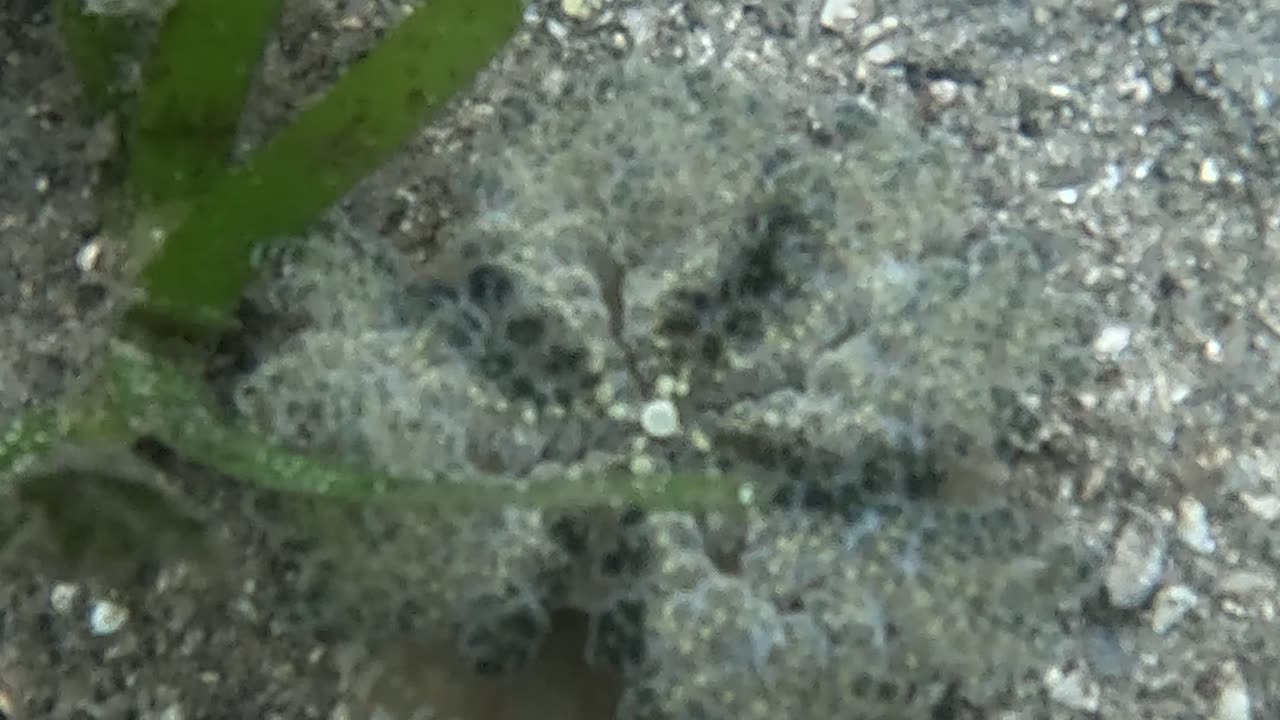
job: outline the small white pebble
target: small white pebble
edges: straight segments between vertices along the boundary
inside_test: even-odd
[[[64,614],[70,612],[73,608],[75,600],[79,593],[78,586],[68,583],[63,583],[59,582],[53,587],[50,593],[50,601],[51,605],[56,612]]]
[[[648,402],[642,409],[640,419],[641,426],[647,435],[656,438],[667,438],[673,436],[679,431],[680,425],[678,411],[674,403],[665,397]]]
[[[1158,634],[1165,634],[1185,616],[1199,604],[1199,597],[1191,588],[1185,585],[1180,584],[1163,588],[1154,598],[1151,624],[1154,631]]]
[[[94,635],[101,636],[111,635],[120,630],[127,621],[129,614],[127,608],[107,600],[96,601],[90,611],[89,622],[90,630]]]
[[[931,97],[939,106],[948,106],[954,103],[959,96],[959,85],[955,81],[947,79],[941,79],[929,83],[928,90]]]
[[[1075,205],[1079,199],[1079,191],[1075,188],[1062,188],[1056,192],[1056,198],[1059,203],[1065,205]]]
[[[1215,158],[1206,158],[1201,162],[1199,170],[1199,178],[1202,183],[1211,185],[1219,182],[1221,178],[1221,171]]]
[[[1235,662],[1225,664],[1221,676],[1221,684],[1212,720],[1248,720],[1252,717],[1250,692],[1246,681]]]
[[[1204,505],[1194,497],[1186,496],[1179,503],[1178,510],[1177,531],[1179,539],[1190,549],[1200,554],[1212,554],[1216,548],[1216,543],[1211,533]]]
[[[85,244],[78,252],[76,256],[76,262],[77,266],[82,272],[87,273],[92,272],[96,267],[101,254],[101,245],[97,239],[94,239]]]
[[[705,432],[699,429],[694,429],[690,435],[690,441],[694,448],[702,452],[709,452],[712,447],[711,440]]]
[[[1134,78],[1129,78],[1118,82],[1116,86],[1122,96],[1131,97],[1139,104],[1147,103],[1153,95],[1153,89],[1151,83],[1145,78],[1138,77]]]
[[[1101,187],[1107,191],[1114,191],[1123,182],[1124,176],[1123,171],[1118,164],[1112,163],[1107,166],[1103,177],[1100,181]]]
[[[589,17],[597,11],[601,4],[600,0],[562,0],[561,5],[562,11],[568,16],[578,20],[583,20]]]
[[[863,57],[866,61],[875,65],[886,65],[894,61],[898,54],[897,49],[891,41],[886,41],[875,44],[863,52]]]
[[[1222,359],[1223,349],[1221,343],[1215,339],[1209,339],[1202,345],[1202,353],[1205,359],[1211,362],[1220,362]]]
[[[546,27],[550,35],[558,41],[563,43],[568,39],[570,32],[569,28],[563,23],[553,18],[548,18],[546,22]]]
[[[1131,609],[1143,605],[1151,596],[1163,575],[1166,547],[1163,534],[1157,529],[1136,521],[1130,521],[1120,532],[1104,576],[1104,584],[1113,605],[1120,608]]]
[[[1251,513],[1266,521],[1270,522],[1280,518],[1280,496],[1271,494],[1263,495],[1255,495],[1248,493],[1241,493],[1240,498],[1242,502]]]
[[[1044,681],[1052,700],[1071,709],[1089,713],[1097,712],[1100,704],[1100,690],[1097,684],[1090,679],[1087,672],[1082,666],[1067,672],[1055,667],[1050,669],[1046,674]]]
[[[901,25],[900,19],[894,15],[885,15],[879,19],[866,25],[859,33],[859,38],[864,47],[868,47],[884,39],[897,30]]]
[[[874,4],[868,0],[826,0],[819,13],[819,23],[823,28],[837,32],[848,30],[854,26],[860,19],[864,19],[873,15],[875,11]]]
[[[1115,324],[1103,328],[1094,340],[1092,347],[1096,353],[1113,356],[1118,354],[1127,348],[1131,340],[1132,330],[1127,326]]]
[[[340,18],[337,24],[340,29],[356,31],[363,29],[365,25],[364,19],[356,15],[351,15]]]

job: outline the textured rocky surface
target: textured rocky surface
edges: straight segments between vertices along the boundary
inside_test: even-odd
[[[563,517],[530,511],[426,519],[389,510],[344,518],[352,536],[336,550],[278,525],[276,512],[212,490],[200,473],[180,473],[216,520],[234,572],[154,567],[126,587],[52,575],[16,557],[6,561],[2,677],[34,717],[66,717],[88,705],[104,716],[372,717],[377,704],[403,718],[430,707],[462,717],[543,717],[554,708],[568,717],[716,717],[1261,718],[1275,715],[1280,489],[1273,444],[1280,310],[1265,280],[1276,270],[1277,24],[1258,3],[1091,3],[646,2],[531,2],[520,38],[470,98],[360,188],[312,236],[269,255],[252,300],[265,322],[225,385],[227,400],[267,431],[299,445],[339,451],[400,472],[477,472],[529,479],[605,469],[694,470],[751,480],[761,509],[745,522],[683,514],[601,511]],[[93,130],[32,120],[67,117],[74,92],[53,44],[22,40],[49,31],[35,6],[2,14],[6,92],[0,124],[8,164],[0,215],[12,332],[37,338],[37,317],[66,368],[92,352],[84,311],[47,276],[81,287],[87,251],[76,205],[93,182],[80,148]],[[265,136],[404,10],[377,3],[291,2],[245,126],[246,146]],[[45,377],[6,355],[0,408],[25,403]],[[551,682],[578,661],[614,693],[591,698]],[[511,709],[483,703],[498,686],[527,701]],[[78,179],[55,198],[39,172]]]

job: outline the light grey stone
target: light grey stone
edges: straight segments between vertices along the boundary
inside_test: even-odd
[[[1118,607],[1127,609],[1139,607],[1149,599],[1159,583],[1164,570],[1167,542],[1161,531],[1135,519],[1124,526],[1115,544],[1104,579],[1105,586],[1112,604]]]

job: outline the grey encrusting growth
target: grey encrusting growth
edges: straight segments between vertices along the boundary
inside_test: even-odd
[[[515,509],[493,516],[439,519],[434,530],[383,541],[378,553],[402,560],[411,579],[388,583],[441,610],[423,623],[454,626],[461,650],[486,673],[517,667],[534,656],[556,607],[573,607],[591,613],[588,661],[620,667],[628,680],[622,711],[629,718],[925,717],[955,693],[977,700],[1062,658],[1072,641],[1056,615],[1094,591],[1097,562],[1046,517],[1032,516],[1002,498],[1002,463],[1035,432],[1017,411],[1020,395],[1079,379],[1093,310],[1049,293],[1035,244],[1015,236],[986,234],[948,164],[954,150],[851,101],[829,104],[826,146],[790,133],[786,92],[716,72],[627,63],[598,71],[548,107],[514,103],[499,109],[499,127],[455,185],[473,208],[447,226],[428,275],[409,275],[388,245],[341,223],[264,257],[265,279],[251,296],[259,310],[303,328],[230,383],[236,408],[266,432],[292,445],[338,452],[404,475],[485,474],[521,483],[560,482],[603,471],[706,473],[706,482],[748,482],[755,508],[744,523],[678,512],[601,511],[569,515]],[[669,402],[663,433],[647,432],[642,415],[655,401]]]

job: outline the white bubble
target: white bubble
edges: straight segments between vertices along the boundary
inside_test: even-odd
[[[680,425],[678,411],[674,403],[670,399],[663,398],[651,401],[644,406],[641,413],[640,420],[643,430],[650,436],[656,438],[666,438],[675,435],[679,430]]]
[[[127,608],[107,600],[102,600],[94,603],[89,616],[90,631],[95,635],[102,636],[113,634],[121,629],[128,620],[129,613]]]

